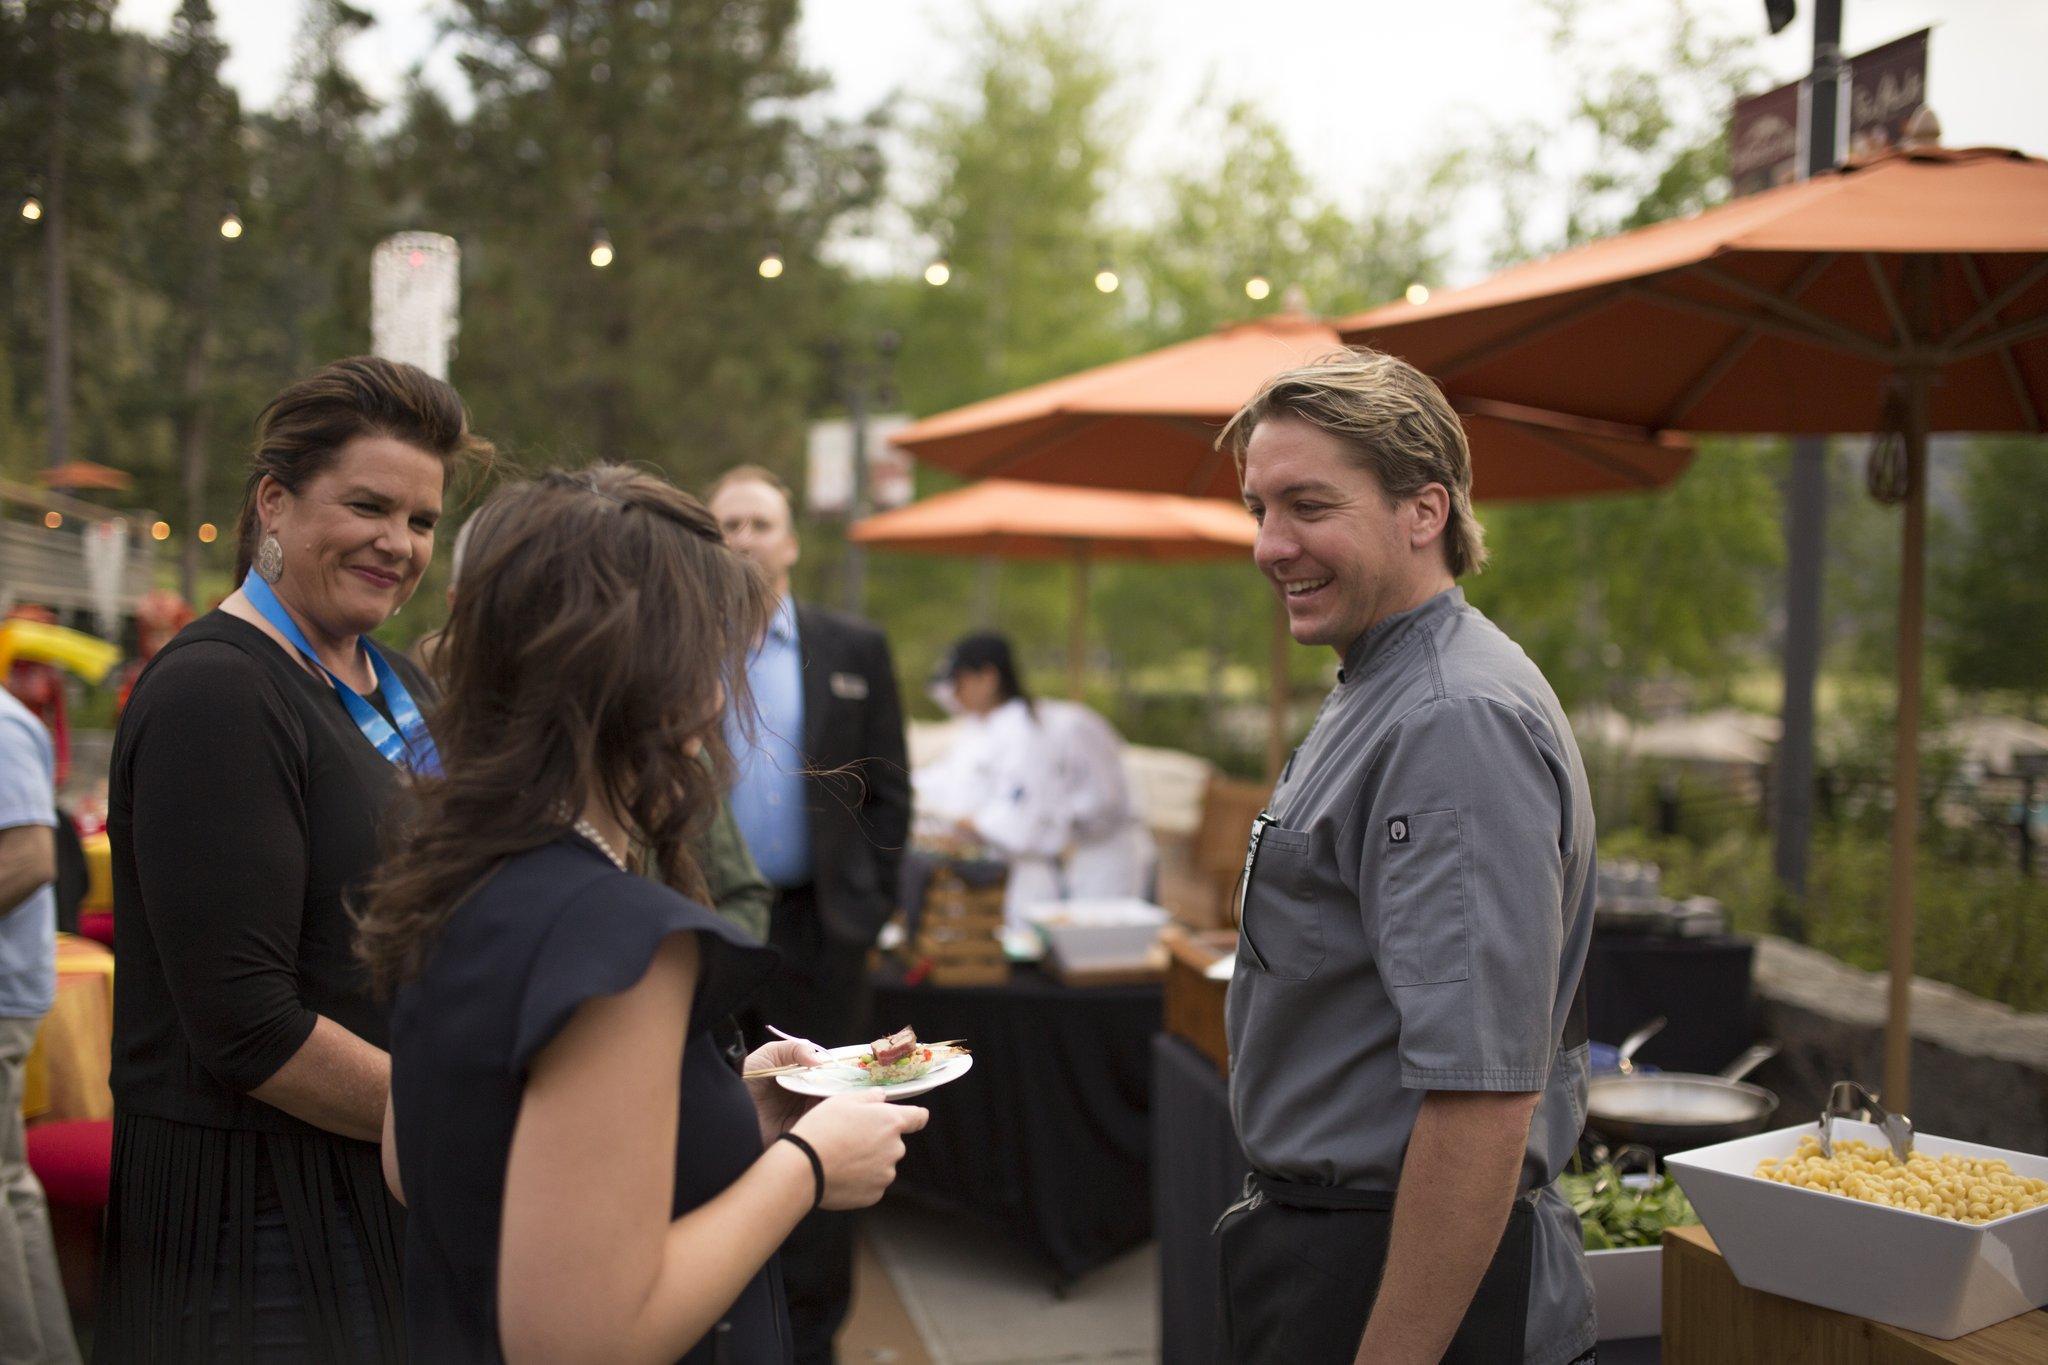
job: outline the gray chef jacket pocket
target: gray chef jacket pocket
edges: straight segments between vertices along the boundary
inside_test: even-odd
[[[1285,980],[1305,980],[1313,976],[1326,957],[1320,909],[1311,894],[1310,866],[1312,845],[1309,833],[1265,824],[1247,873],[1239,925],[1256,962],[1271,976]]]
[[[1379,946],[1381,976],[1390,988],[1462,981],[1471,977],[1468,854],[1457,809],[1449,809],[1392,817],[1383,833]]]

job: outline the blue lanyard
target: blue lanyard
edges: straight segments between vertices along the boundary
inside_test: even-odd
[[[441,768],[437,747],[412,696],[388,661],[367,637],[360,637],[380,689],[391,709],[396,725],[321,662],[309,642],[266,581],[253,572],[246,575],[241,588],[251,605],[293,645],[307,661],[320,669],[329,679],[346,710],[379,754],[391,763],[428,776],[440,776]]]

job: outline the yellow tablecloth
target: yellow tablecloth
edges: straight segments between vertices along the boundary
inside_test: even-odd
[[[54,1004],[44,1020],[25,1068],[23,1111],[28,1120],[110,1119],[113,1107],[108,1081],[111,1057],[113,954],[95,941],[59,933],[56,952],[58,978]]]

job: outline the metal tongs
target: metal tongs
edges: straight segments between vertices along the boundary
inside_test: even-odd
[[[1912,1123],[1907,1116],[1886,1111],[1875,1094],[1855,1082],[1844,1080],[1834,1084],[1819,1120],[1819,1143],[1823,1156],[1832,1158],[1832,1122],[1838,1118],[1848,1118],[1874,1124],[1884,1133],[1894,1157],[1902,1164],[1909,1160],[1913,1151],[1914,1137]]]

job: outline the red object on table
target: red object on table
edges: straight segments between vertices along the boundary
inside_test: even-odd
[[[52,1204],[76,1207],[101,1208],[107,1204],[111,1169],[112,1123],[109,1119],[60,1121],[33,1125],[26,1130],[27,1160]]]
[[[80,936],[97,942],[111,948],[113,944],[113,915],[111,911],[81,912],[78,919],[77,932]]]

